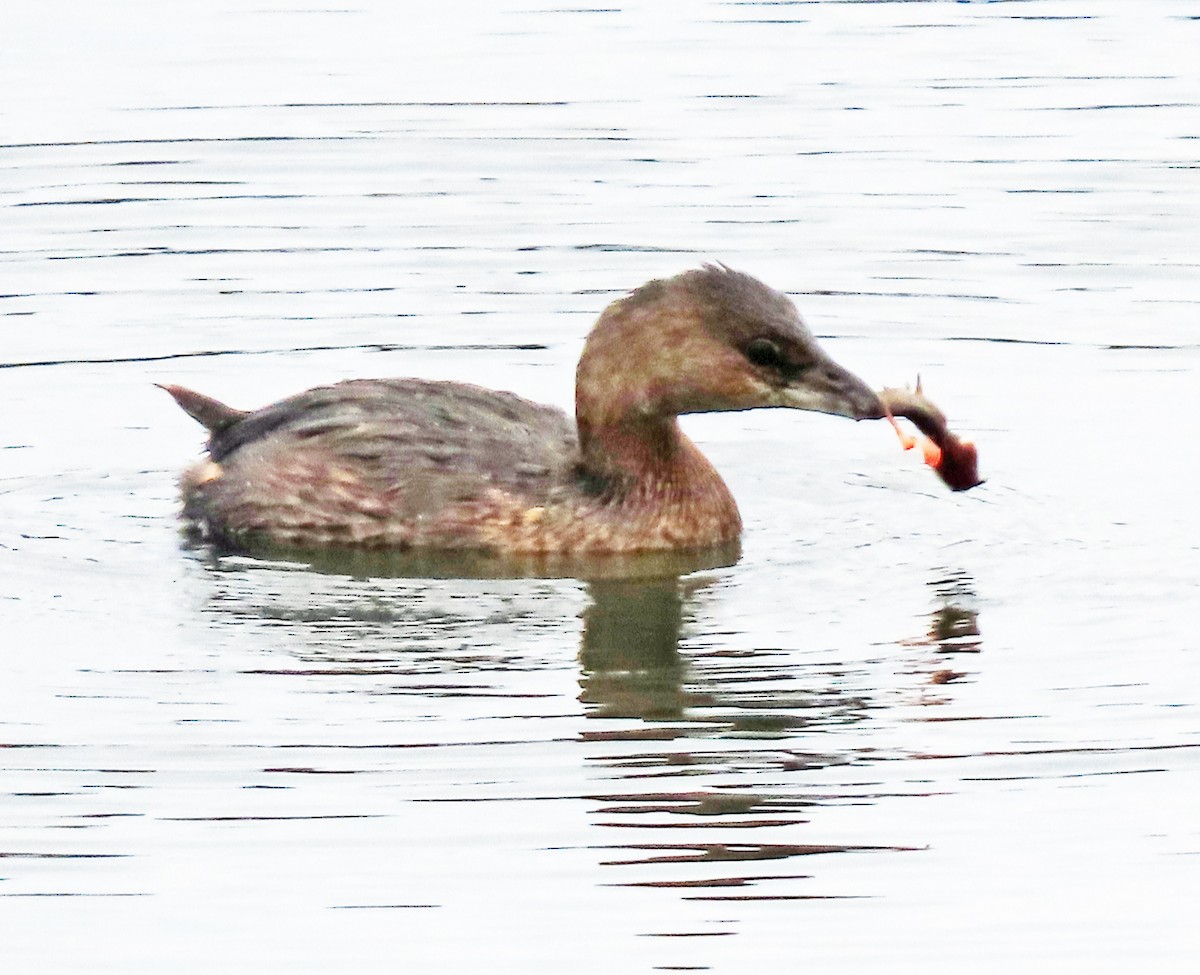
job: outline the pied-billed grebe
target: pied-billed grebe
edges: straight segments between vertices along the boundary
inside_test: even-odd
[[[208,457],[185,473],[182,485],[185,518],[200,536],[236,546],[411,548],[529,553],[624,553],[706,548],[736,541],[742,526],[736,503],[718,473],[678,427],[678,414],[781,406],[858,418],[881,418],[885,411],[876,393],[823,352],[788,298],[747,275],[721,266],[706,266],[666,280],[654,280],[608,306],[587,339],[577,370],[575,423],[560,410],[470,385],[409,379],[353,380],[305,392],[257,411],[243,412],[181,387],[165,386],[181,407],[209,430]]]

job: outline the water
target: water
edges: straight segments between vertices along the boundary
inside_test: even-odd
[[[1191,971],[1199,944],[1191,914],[1198,873],[1200,519],[1193,504],[1200,205],[1194,3],[1017,2],[623,4],[621,8],[456,3],[414,14],[390,4],[38,4],[7,9],[0,75],[0,314],[0,589],[6,679],[0,685],[0,916],[7,971],[615,970],[1007,971],[1050,964],[1063,971]],[[790,292],[836,358],[879,386],[922,378],[962,432],[979,441],[985,487],[954,497],[898,448],[886,426],[772,412],[688,419],[687,428],[728,478],[747,521],[741,557],[634,582],[613,578],[448,578],[434,565],[391,576],[376,566],[216,559],[179,542],[173,481],[200,450],[200,432],[152,383],[181,382],[245,407],[344,376],[412,375],[477,381],[566,406],[582,337],[605,302],[645,280],[716,258]]]

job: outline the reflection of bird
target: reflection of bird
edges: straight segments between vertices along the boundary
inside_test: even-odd
[[[771,407],[814,410],[858,419],[882,416],[880,400],[862,381],[833,362],[802,323],[791,301],[748,275],[708,265],[667,280],[654,280],[607,307],[587,340],[577,371],[575,423],[556,409],[471,385],[410,379],[349,381],[308,391],[254,412],[242,412],[179,386],[164,387],[189,414],[209,430],[208,458],[186,472],[182,484],[185,517],[201,535],[236,545],[260,541],[284,545],[490,550],[504,552],[634,552],[708,547],[736,540],[742,526],[736,505],[721,477],[677,425],[678,414]]]

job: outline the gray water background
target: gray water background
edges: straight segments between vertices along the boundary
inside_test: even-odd
[[[5,972],[784,971],[834,972],[1193,971],[1200,944],[1194,917],[1200,870],[1200,522],[1195,497],[1200,335],[1200,6],[1193,2],[819,2],[322,4],[9,3],[0,42],[0,915]],[[605,304],[634,285],[718,259],[790,293],[834,356],[877,386],[922,379],[981,452],[985,487],[952,496],[880,425],[786,412],[687,418],[686,427],[731,483],[747,524],[740,562],[654,581],[404,578],[210,555],[183,547],[176,526],[175,478],[200,453],[201,433],[152,383],[182,382],[245,408],[346,376],[410,375],[475,381],[567,407],[582,337]]]

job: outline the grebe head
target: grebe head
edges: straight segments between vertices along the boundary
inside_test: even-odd
[[[863,381],[830,359],[804,324],[791,300],[750,276],[725,267],[709,265],[668,279],[652,281],[607,307],[589,337],[577,370],[577,416],[581,429],[700,412],[779,407],[821,412],[858,419],[882,417],[881,400]]]

